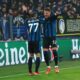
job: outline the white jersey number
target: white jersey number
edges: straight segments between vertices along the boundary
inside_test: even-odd
[[[29,32],[31,32],[33,27],[34,25],[35,27],[34,32],[36,32],[38,28],[39,24],[40,23],[34,23],[32,24],[33,23],[29,24],[30,29]]]

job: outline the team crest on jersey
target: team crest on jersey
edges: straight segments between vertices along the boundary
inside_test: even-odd
[[[65,31],[65,23],[63,19],[60,19],[59,22],[59,31],[62,35]]]

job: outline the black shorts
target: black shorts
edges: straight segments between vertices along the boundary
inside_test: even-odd
[[[56,40],[56,38],[54,37],[44,37],[43,40],[43,48],[48,48],[49,49],[50,47],[54,48],[52,47],[57,47]]]
[[[40,51],[39,42],[34,42],[30,41],[28,44],[28,49],[30,54],[34,54],[35,52],[35,54],[40,53]]]

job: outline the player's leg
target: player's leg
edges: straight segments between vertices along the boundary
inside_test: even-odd
[[[59,71],[58,60],[58,54],[56,50],[53,50],[54,57],[55,67],[55,72],[58,73]]]
[[[32,64],[33,54],[30,53],[30,56],[28,61],[28,65],[29,75],[33,75],[32,70]]]
[[[55,72],[58,73],[59,72],[58,61],[58,54],[57,50],[58,52],[58,47],[55,41],[53,41],[52,51],[54,56],[55,68]]]
[[[40,53],[39,42],[36,42],[35,45],[35,51],[34,51],[36,55],[35,67],[35,71],[34,74],[37,75],[39,74],[40,60]]]
[[[28,65],[29,75],[33,75],[32,70],[32,60],[34,55],[33,52],[34,54],[33,49],[32,42],[27,43],[30,44],[28,46],[30,57],[29,55]]]
[[[47,67],[46,74],[49,74],[51,70],[50,63],[50,56],[49,47],[49,43],[48,39],[44,39],[43,42],[43,46],[44,50],[43,48],[44,52],[44,56],[45,62]]]
[[[37,53],[36,56],[35,66],[35,70],[34,74],[37,75],[41,73],[39,73],[40,61],[40,53]]]
[[[50,55],[49,50],[47,51],[44,50],[44,56],[45,62],[47,67],[46,74],[49,74],[51,70],[50,61]]]
[[[49,66],[50,68],[50,57],[49,50],[44,48],[44,56],[45,62],[48,68]]]

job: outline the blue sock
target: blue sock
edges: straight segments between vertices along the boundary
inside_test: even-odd
[[[40,64],[40,57],[37,57],[36,59],[35,66],[36,64],[35,71],[35,72],[39,72],[38,71]]]
[[[32,57],[29,57],[28,63],[28,67],[29,73],[32,73]]]
[[[54,57],[55,65],[56,67],[58,64],[58,54],[56,50],[53,50]]]

